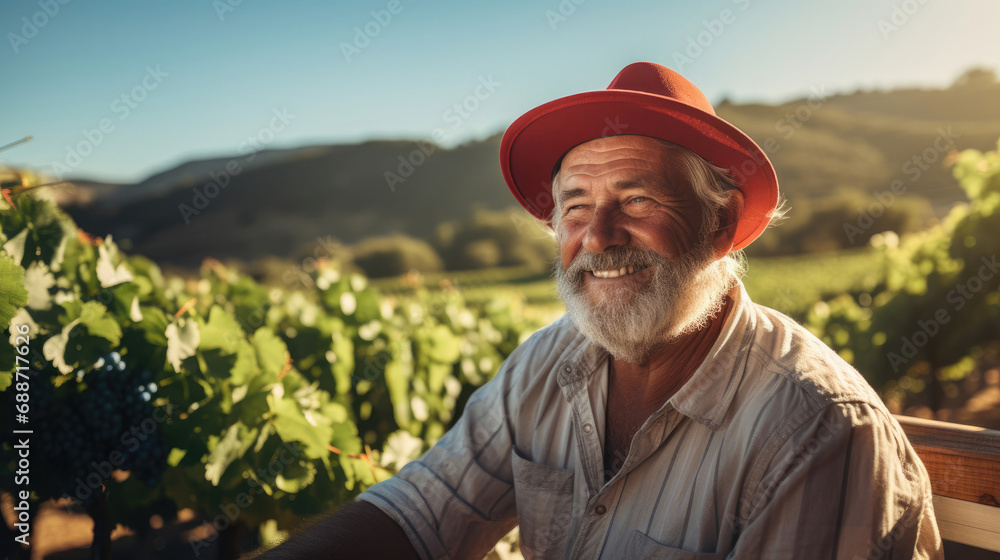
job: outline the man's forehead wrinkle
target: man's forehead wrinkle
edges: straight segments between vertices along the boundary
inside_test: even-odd
[[[575,174],[564,178],[559,184],[561,190],[588,185],[591,179],[595,179],[600,178],[602,174]],[[653,183],[645,177],[634,177],[632,178],[624,178],[610,181],[610,186],[615,190],[622,190],[628,188],[637,188],[647,186]]]
[[[631,188],[652,188],[666,195],[677,194],[687,186],[686,181],[667,170],[643,169],[619,178],[609,177],[609,185],[612,190],[619,191]],[[606,176],[622,171],[623,167],[597,172],[591,172],[574,169],[565,169],[560,171],[557,192],[565,194],[572,190],[576,194],[583,194],[578,191],[590,188],[595,180],[599,181]],[[627,167],[630,171],[635,168]]]
[[[605,154],[620,151],[640,151],[654,153],[666,153],[666,150],[658,146],[622,145],[604,147],[600,144],[593,144],[595,145],[585,144],[570,150],[568,156],[572,157],[574,152],[583,152],[590,151]]]
[[[577,146],[569,151],[566,155],[567,159],[572,158],[578,154],[588,152],[603,154],[626,151],[635,152],[643,152],[653,157],[663,157],[671,154],[667,147],[652,138],[648,138],[628,140],[622,137],[611,137],[593,140]]]
[[[591,141],[576,147],[566,154],[556,177],[556,194],[561,199],[567,198],[571,190],[574,195],[586,194],[579,190],[607,186],[616,191],[632,188],[654,188],[664,194],[672,194],[684,187],[680,183],[687,183],[685,177],[679,176],[670,161],[675,156],[660,143],[641,137],[631,138],[613,137]]]
[[[601,175],[625,169],[643,172],[652,172],[659,167],[664,167],[660,163],[641,158],[630,158],[628,159],[619,159],[601,162],[575,163],[566,164],[564,168],[567,173],[579,173],[589,175]]]
[[[570,183],[586,182],[591,179],[598,179],[624,171],[630,172],[628,176],[614,181],[615,184],[630,183],[634,184],[649,183],[651,178],[663,175],[651,166],[642,168],[638,168],[629,163],[643,160],[619,160],[612,163],[594,163],[569,165],[560,171],[560,185],[564,186]]]
[[[670,155],[651,150],[640,150],[632,148],[622,148],[613,150],[572,153],[563,159],[563,167],[589,166],[598,165],[621,164],[648,166],[661,166]],[[589,160],[598,160],[582,162],[578,160],[588,156]],[[625,152],[617,155],[613,152]]]

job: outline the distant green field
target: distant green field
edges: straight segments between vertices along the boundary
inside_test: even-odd
[[[844,251],[758,259],[751,259],[744,281],[747,290],[754,301],[800,319],[815,302],[847,292],[869,292],[885,279],[885,266],[883,256],[871,248]]]
[[[871,248],[782,257],[751,259],[743,282],[754,301],[800,319],[815,302],[846,292],[870,291],[884,279],[885,271],[881,256]],[[484,270],[439,273],[422,277],[422,284],[431,289],[438,289],[444,281],[461,290],[469,302],[482,302],[497,297],[514,297],[524,302],[527,316],[548,322],[562,314],[564,308],[556,295],[554,280],[548,275],[532,274],[525,270],[514,268],[500,268]],[[370,282],[385,293],[403,296],[410,290],[404,278],[374,280]]]
[[[547,324],[559,317],[565,311],[556,294],[554,278],[546,274],[540,274],[521,268],[494,268],[481,270],[433,273],[421,276],[421,284],[429,289],[440,289],[449,285],[461,290],[466,300],[471,303],[482,303],[497,297],[507,297],[517,299],[524,303],[524,312],[527,318],[536,320],[541,324]],[[404,297],[413,291],[404,277],[385,279],[373,279],[369,282],[384,293]]]

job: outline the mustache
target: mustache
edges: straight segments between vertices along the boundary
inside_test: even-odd
[[[575,278],[585,272],[596,270],[611,270],[631,266],[638,269],[660,263],[667,260],[651,249],[628,246],[623,246],[607,252],[599,253],[582,250],[574,259],[564,273],[568,278]]]

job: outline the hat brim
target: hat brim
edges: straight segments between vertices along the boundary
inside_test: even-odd
[[[572,95],[544,104],[524,114],[507,129],[501,141],[500,158],[504,178],[511,192],[521,205],[537,218],[549,221],[554,204],[551,196],[552,172],[557,161],[573,147],[596,138],[618,135],[641,135],[662,139],[685,147],[712,163],[730,171],[744,196],[744,210],[736,229],[733,250],[742,249],[764,231],[777,204],[778,188],[776,174],[767,156],[746,134],[719,117],[664,96],[627,90],[601,90]]]

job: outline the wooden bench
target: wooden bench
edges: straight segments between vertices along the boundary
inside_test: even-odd
[[[1000,431],[970,426],[896,415],[897,419],[926,468],[931,480],[935,513],[942,539],[993,551],[1000,552]]]

